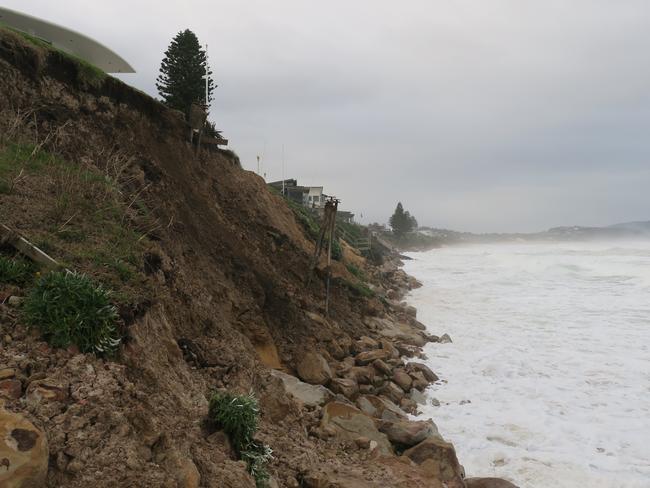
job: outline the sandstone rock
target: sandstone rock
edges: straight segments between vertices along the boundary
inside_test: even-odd
[[[375,340],[367,336],[362,336],[359,340],[355,341],[354,346],[355,351],[358,353],[376,349],[379,347],[379,343]]]
[[[361,384],[363,385],[359,385],[359,393],[363,395],[369,395],[374,393],[376,388],[372,385],[367,385]]]
[[[356,366],[351,368],[345,373],[345,377],[353,380],[360,384],[372,384],[375,376],[375,369],[371,366]]]
[[[297,366],[297,372],[299,377],[304,381],[311,384],[318,384],[322,385],[327,383],[332,378],[332,374],[329,366],[326,360],[318,353],[311,352],[304,355]]]
[[[380,373],[387,376],[391,376],[392,374],[392,368],[386,363],[382,360],[380,359],[376,359],[378,360],[373,361],[372,366]]]
[[[416,403],[417,404],[422,405],[426,405],[426,396],[418,390],[414,388],[410,390],[410,399]]]
[[[404,343],[397,343],[396,347],[398,350],[401,356],[412,357],[416,356],[417,355],[419,351],[418,347],[415,346],[410,344]]]
[[[381,339],[380,341],[382,349],[386,350],[390,353],[390,357],[393,358],[399,358],[400,355],[398,350],[397,349],[389,340],[385,339]]]
[[[60,385],[55,385],[47,382],[47,380],[35,380],[30,383],[27,389],[27,396],[28,402],[35,403],[40,403],[44,401],[62,402],[67,399],[68,396],[67,387]]]
[[[380,423],[379,430],[387,435],[390,442],[400,447],[411,447],[423,441],[432,435],[438,434],[437,428],[431,420],[425,421],[397,420],[399,421],[385,421]]]
[[[3,368],[5,369],[0,369],[0,380],[10,379],[15,377],[16,370],[13,368]]]
[[[7,304],[12,307],[16,308],[21,306],[24,300],[23,297],[15,296],[10,296],[7,300]]]
[[[407,417],[406,413],[391,401],[387,399],[373,395],[365,395],[358,398],[356,402],[357,406],[365,413],[369,416],[385,420],[390,420],[394,421],[404,419]]]
[[[409,397],[405,397],[400,400],[400,407],[405,411],[410,414],[415,415],[417,414],[417,403],[410,398]]]
[[[0,406],[0,486],[4,488],[38,488],[46,486],[46,480],[49,457],[46,435],[20,414],[7,412]]]
[[[448,343],[452,343],[452,340],[450,336],[446,333],[439,337],[439,339],[438,342],[442,344]]]
[[[330,383],[330,387],[333,392],[340,394],[351,400],[353,400],[358,396],[359,390],[358,384],[354,380],[347,378],[333,378]]]
[[[371,351],[363,352],[359,354],[355,357],[355,360],[358,365],[363,366],[367,365],[379,359],[384,361],[390,357],[390,352],[384,349],[377,349]]]
[[[409,374],[413,380],[412,387],[420,392],[425,390],[429,384],[424,375],[420,371],[410,372]]]
[[[518,488],[517,486],[510,482],[502,479],[496,478],[470,478],[465,480],[466,486],[468,488]]]
[[[360,437],[365,437],[373,441],[377,442],[377,449],[383,454],[389,455],[393,451],[386,435],[380,432],[372,419],[354,406],[349,405],[338,402],[330,402],[323,408],[323,416],[321,422],[323,428],[330,426],[334,427],[337,433],[337,437],[341,439],[353,441]]]
[[[405,393],[403,389],[398,386],[398,385],[391,381],[389,382],[382,388],[381,393],[388,397],[392,401],[395,403],[399,403],[404,396]]]
[[[399,369],[394,372],[392,379],[394,383],[401,387],[404,392],[409,392],[412,386],[413,380],[406,371],[402,369]]]
[[[432,398],[431,403],[432,406],[439,407],[441,405],[439,400],[435,398]]]
[[[361,449],[369,449],[370,447],[371,440],[366,437],[358,437],[355,441],[356,445]]]
[[[22,385],[20,381],[16,379],[8,379],[0,381],[0,397],[4,397],[13,400],[20,398],[22,393]]]
[[[410,373],[417,373],[417,372],[421,373],[428,382],[434,382],[439,380],[439,378],[429,367],[424,364],[416,362],[411,362],[406,365],[406,370]]]
[[[412,317],[416,317],[417,315],[417,310],[415,307],[411,306],[407,306],[405,309],[406,314]]]
[[[423,441],[411,448],[404,451],[404,455],[411,459],[415,463],[420,465],[428,471],[429,476],[438,478],[445,483],[448,488],[465,488],[462,468],[459,463],[453,445],[447,442],[439,435],[434,434]]]
[[[271,374],[281,379],[286,392],[290,394],[302,403],[311,406],[322,406],[334,397],[333,392],[321,385],[312,385],[303,382],[291,375],[278,371],[272,370]]]

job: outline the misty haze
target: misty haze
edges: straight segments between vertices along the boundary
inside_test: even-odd
[[[314,2],[295,0],[154,1],[6,0],[0,6],[0,488],[150,487],[155,488],[650,488],[650,304],[650,137],[650,4],[645,0],[473,0]]]

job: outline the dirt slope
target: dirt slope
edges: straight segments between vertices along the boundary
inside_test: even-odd
[[[241,169],[235,156],[227,152],[203,151],[197,155],[185,139],[188,131],[179,115],[113,78],[96,75],[63,55],[30,44],[14,34],[0,30],[0,128],[2,132],[0,174],[11,188],[0,194],[0,221],[18,230],[68,266],[87,273],[115,289],[125,338],[117,358],[108,360],[70,350],[54,350],[21,323],[18,311],[2,304],[0,311],[0,367],[14,368],[23,388],[17,398],[5,400],[7,409],[23,413],[47,434],[50,453],[48,487],[173,487],[177,486],[234,487],[255,485],[225,439],[206,424],[207,396],[217,387],[243,393],[253,390],[260,399],[262,410],[261,438],[276,451],[270,470],[280,486],[296,486],[308,471],[338,472],[352,486],[417,486],[418,478],[398,462],[370,468],[369,453],[310,435],[321,414],[296,404],[269,373],[269,366],[294,373],[297,362],[307,350],[319,350],[333,365],[350,353],[354,339],[376,335],[368,318],[394,314],[384,301],[354,295],[344,281],[355,279],[340,262],[335,264],[331,319],[322,320],[323,272],[306,288],[304,278],[314,246],[281,198],[268,192],[262,178]],[[48,401],[44,391],[54,391],[55,401]],[[3,289],[5,297],[21,290]]]

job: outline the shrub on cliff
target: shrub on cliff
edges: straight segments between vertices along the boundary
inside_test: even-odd
[[[100,285],[95,284],[85,275],[64,271],[62,272],[52,272],[39,279],[26,299],[23,312],[27,323],[41,330],[45,339],[54,347],[67,347],[75,344],[82,353],[112,353],[121,342],[116,323],[118,318],[116,308],[111,304],[109,292]]]
[[[32,280],[34,273],[34,269],[30,262],[20,259],[14,259],[4,256],[0,256],[0,283],[5,283],[23,286]]]
[[[259,409],[257,401],[252,394],[240,396],[218,392],[209,399],[209,419],[225,431],[241,459],[247,463],[248,471],[255,478],[257,488],[266,487],[269,476],[265,466],[272,456],[272,450],[266,445],[254,440],[258,425]]]

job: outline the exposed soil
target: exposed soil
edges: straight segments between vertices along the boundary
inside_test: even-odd
[[[334,369],[353,352],[352,343],[363,336],[378,337],[371,317],[397,321],[419,333],[412,315],[383,298],[397,276],[407,282],[394,263],[375,269],[347,248],[348,261],[363,267],[378,295],[368,299],[351,292],[344,282],[355,282],[343,263],[335,262],[330,317],[324,319],[324,261],[308,288],[304,282],[314,246],[282,199],[268,191],[262,178],[241,169],[233,155],[219,151],[195,151],[186,140],[187,130],[181,116],[111,77],[93,84],[80,77],[77,64],[63,56],[31,45],[15,35],[0,30],[0,128],[21,144],[31,143],[65,161],[65,165],[99,177],[99,183],[68,174],[50,160],[40,168],[27,169],[9,194],[0,194],[0,221],[43,246],[53,257],[115,289],[125,338],[117,357],[110,359],[50,348],[37,333],[22,324],[18,310],[4,303],[0,306],[0,368],[14,368],[22,389],[18,397],[5,399],[6,409],[22,413],[47,434],[50,456],[47,487],[243,487],[255,485],[223,436],[206,422],[208,395],[218,387],[241,393],[254,392],[261,402],[260,438],[275,450],[269,470],[278,486],[441,486],[402,457],[382,458],[347,441],[315,435],[321,414],[319,408],[306,408],[286,394],[279,380],[268,373],[271,367],[293,373],[305,351],[319,351]],[[0,298],[23,293],[20,289],[0,286]],[[316,473],[325,473],[330,485],[319,484]],[[67,195],[71,200],[66,207],[59,200]]]

